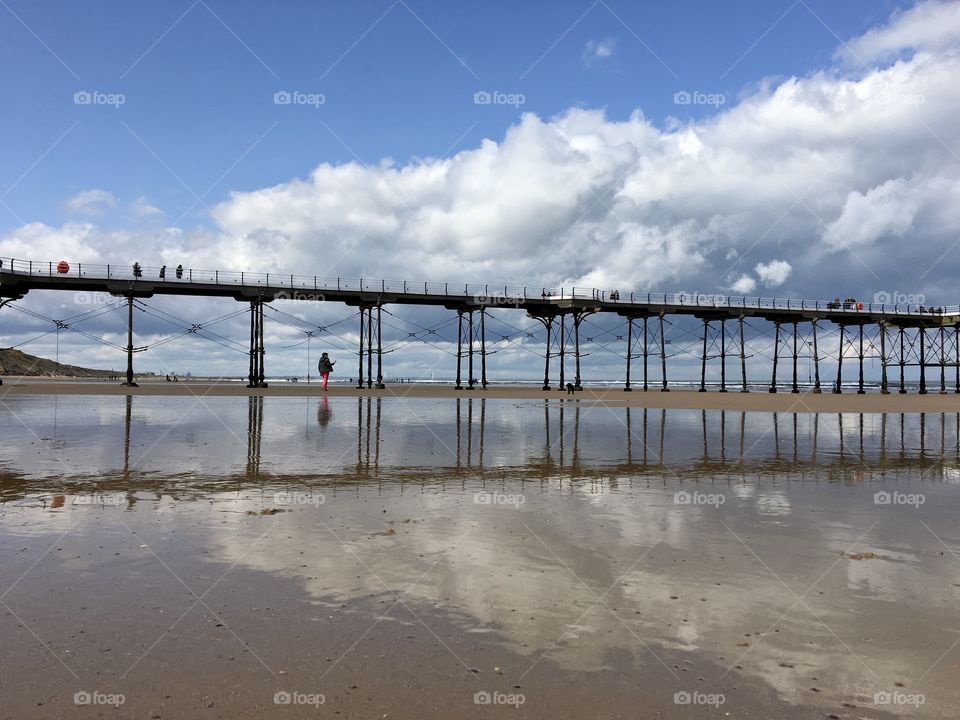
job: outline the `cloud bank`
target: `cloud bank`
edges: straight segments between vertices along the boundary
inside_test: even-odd
[[[645,291],[762,292],[805,297],[870,296],[879,290],[924,294],[929,302],[956,303],[957,243],[960,238],[960,92],[960,3],[927,1],[838,48],[834,65],[801,76],[760,81],[758,86],[704,119],[668,118],[658,125],[638,109],[626,119],[612,119],[601,109],[572,108],[550,119],[527,113],[498,140],[489,139],[454,156],[375,165],[321,163],[307,176],[250,192],[234,192],[212,209],[213,229],[170,227],[114,230],[89,222],[69,222],[57,228],[37,222],[12,230],[0,239],[0,254],[41,259],[65,257],[73,261],[160,264],[391,279],[590,286]],[[70,201],[80,210],[95,201],[110,203],[111,193],[95,189]],[[144,199],[137,200],[154,218],[161,215]]]

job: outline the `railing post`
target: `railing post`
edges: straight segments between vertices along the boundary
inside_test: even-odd
[[[403,291],[405,295],[407,292],[407,281],[403,281]]]
[[[215,283],[218,284],[219,284],[219,271],[217,270],[215,270]]]
[[[385,292],[385,279],[382,279],[381,282],[381,286],[382,292]]]
[[[108,263],[107,268],[107,279],[110,279],[110,266]]]

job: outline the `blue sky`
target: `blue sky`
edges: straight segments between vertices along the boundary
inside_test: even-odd
[[[764,77],[791,76],[829,63],[837,43],[885,20],[893,9],[910,4],[870,0],[779,2],[753,0],[733,3],[588,1],[524,2],[288,2],[272,5],[256,2],[77,3],[6,0],[0,11],[0,89],[7,109],[0,116],[0,191],[7,208],[0,206],[0,230],[28,222],[61,223],[66,199],[88,188],[104,188],[125,202],[141,196],[174,219],[192,207],[188,220],[201,225],[210,219],[193,192],[212,205],[232,190],[251,190],[306,175],[319,163],[440,156],[477,145],[484,138],[500,139],[523,110],[548,118],[572,106],[606,108],[611,119],[627,118],[637,108],[659,125],[671,114],[684,119],[713,112],[712,106],[675,106],[673,96],[681,90],[726,94],[729,103]],[[126,101],[121,107],[73,105],[74,91],[122,93]],[[482,90],[524,94],[523,106],[474,106],[473,93]],[[324,94],[321,107],[274,105],[273,93],[283,90]],[[611,47],[610,56],[590,54],[589,47]]]
[[[808,298],[857,297],[868,301],[955,305],[960,259],[960,124],[960,2],[848,0],[629,3],[618,0],[465,3],[418,0],[353,2],[52,2],[0,1],[0,256],[43,260],[256,271],[396,280]],[[199,341],[164,345],[137,358],[145,369],[238,373],[236,358]],[[392,371],[409,377],[449,368],[452,334],[441,348],[416,344],[391,358]],[[302,331],[268,322],[272,372],[298,372],[303,366]],[[68,333],[59,347],[61,361],[117,367],[114,347]],[[497,351],[495,372],[507,377],[536,374],[537,337]],[[49,328],[49,322],[3,311],[0,344],[14,347]],[[184,316],[188,327],[236,309],[232,303],[183,305],[156,297],[156,308]],[[32,292],[22,303],[49,318],[72,317],[83,299]],[[342,320],[349,308],[300,304],[290,308],[309,328]],[[92,319],[86,331],[113,345],[125,342],[122,317]],[[137,344],[155,345],[173,330],[155,319],[139,318]],[[405,322],[431,326],[445,317],[400,309],[393,339],[409,337]],[[606,378],[623,371],[617,353],[597,353],[591,361]],[[59,351],[50,336],[23,348],[48,357]],[[222,330],[244,338],[244,317]],[[509,322],[538,331],[519,312]]]

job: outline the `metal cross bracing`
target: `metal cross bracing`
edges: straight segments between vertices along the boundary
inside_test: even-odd
[[[673,315],[663,309],[627,307],[565,296],[562,302],[549,295],[532,305],[507,304],[484,297],[444,304],[453,313],[430,327],[402,318],[385,305],[402,301],[375,295],[338,300],[353,312],[343,318],[317,325],[281,309],[288,298],[246,293],[234,297],[247,307],[200,323],[184,319],[148,302],[153,293],[130,282],[94,309],[65,319],[49,318],[22,306],[25,288],[0,286],[5,296],[0,304],[51,324],[50,329],[21,345],[66,329],[126,353],[125,384],[134,384],[133,355],[192,334],[248,356],[248,388],[266,386],[266,323],[276,322],[304,333],[304,344],[319,336],[332,347],[357,353],[357,387],[385,387],[383,356],[419,342],[456,358],[456,388],[487,389],[490,356],[508,350],[530,352],[544,360],[543,389],[583,389],[584,360],[597,353],[610,353],[625,361],[624,391],[641,386],[669,391],[668,368],[675,357],[699,363],[699,390],[706,392],[709,369],[724,393],[732,387],[748,392],[747,360],[766,357],[770,363],[770,393],[786,388],[795,393],[800,391],[800,362],[805,360],[813,392],[821,392],[822,361],[835,362],[834,392],[842,392],[845,367],[855,363],[857,392],[865,392],[867,363],[875,374],[879,362],[881,392],[889,392],[891,384],[906,393],[906,368],[918,368],[919,392],[960,392],[960,315],[936,312],[919,316],[786,311],[790,302],[774,311],[751,308],[688,306]],[[140,347],[134,347],[134,309],[175,326],[178,332]],[[111,341],[110,335],[85,332],[78,324],[119,309],[126,309],[126,344]],[[210,328],[245,312],[250,312],[249,338],[246,344]],[[543,327],[543,334],[508,322],[511,311],[525,308],[527,318]],[[339,334],[330,328],[340,323],[353,322],[359,315],[359,332]],[[322,301],[325,296],[308,292],[295,300]],[[691,315],[700,330],[689,328]],[[448,336],[455,323],[455,341]],[[390,335],[384,344],[384,328]]]

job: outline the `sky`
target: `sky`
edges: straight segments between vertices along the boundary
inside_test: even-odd
[[[955,304],[960,144],[960,2],[867,1],[624,2],[620,0],[533,2],[251,2],[83,3],[1,0],[0,22],[0,256],[40,260],[281,272],[419,281],[591,286],[608,289],[815,298],[908,298],[931,304]],[[84,324],[86,335],[65,331],[20,345],[50,328],[49,322],[8,308],[0,312],[0,344],[78,364],[121,367],[122,313],[108,312]],[[195,336],[158,346],[178,326],[142,312],[136,323],[143,369],[242,374],[243,354]],[[268,322],[269,373],[304,373],[305,330],[343,320],[342,332],[313,340],[348,357],[356,337],[346,308],[299,305],[283,308],[300,320],[301,329]],[[449,323],[434,344],[408,342],[388,359],[391,374],[451,375]],[[537,349],[522,313],[500,313],[518,336],[492,359],[503,376],[529,375]],[[110,301],[32,293],[19,304],[48,318],[65,319]],[[236,311],[230,301],[201,304],[155,298],[150,305],[191,324]],[[393,340],[449,319],[445,315],[395,308]],[[245,319],[224,320],[217,331],[243,342]],[[622,372],[615,352],[596,353],[607,376]],[[621,331],[598,319],[609,342]]]

